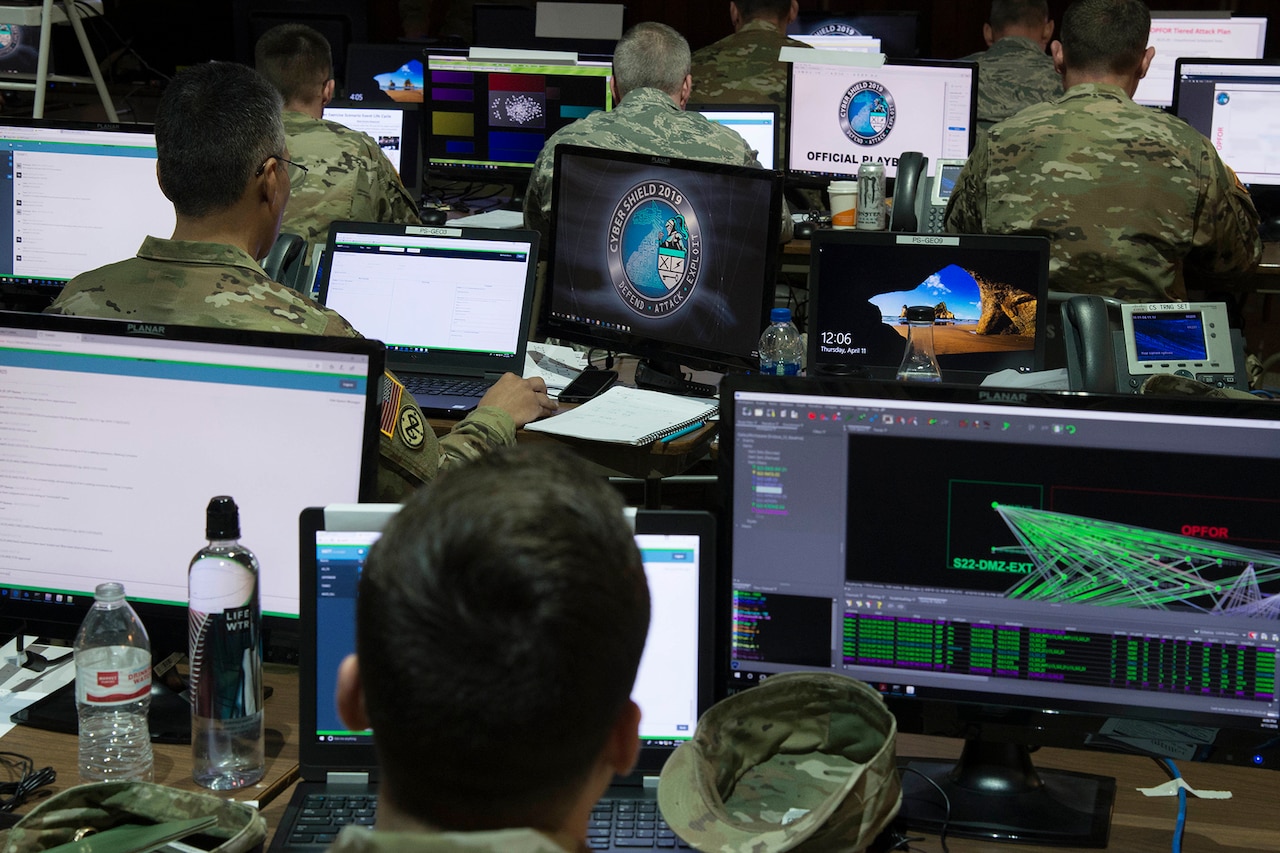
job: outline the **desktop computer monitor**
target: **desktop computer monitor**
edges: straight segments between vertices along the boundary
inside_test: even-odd
[[[169,237],[176,221],[173,206],[163,194],[156,179],[155,137],[151,125],[102,124],[7,117],[0,121],[0,150],[4,180],[0,185],[0,243],[7,250],[0,260],[0,283],[43,297],[46,306],[69,279],[80,273],[132,257],[147,235]]]
[[[337,101],[324,108],[323,117],[366,134],[375,140],[401,178],[406,187],[415,198],[420,195],[422,187],[421,175],[422,155],[420,139],[422,119],[419,104],[387,101]]]
[[[927,235],[849,230],[818,230],[812,239],[809,281],[808,372],[894,378],[904,355],[907,330],[905,317],[907,306],[926,305],[934,309],[933,339],[938,366],[945,381],[978,383],[991,373],[1008,368],[1022,372],[1043,370],[1050,244],[1044,237],[993,235]]]
[[[870,36],[830,35],[812,35],[799,34],[790,36],[816,49],[831,50],[865,53],[882,53],[883,49],[880,39]]]
[[[895,11],[874,11],[851,13],[801,12],[788,27],[787,34],[802,40],[804,36],[832,37],[849,36],[866,36],[878,38],[881,44],[881,51],[892,57],[913,58],[928,54],[927,50],[922,50],[920,42],[922,33],[920,22],[921,13],[917,10],[899,10]]]
[[[423,46],[411,43],[353,43],[347,48],[345,74],[336,78],[343,82],[342,91],[348,101],[364,103],[422,103],[424,99],[424,78],[425,58]]]
[[[757,159],[765,168],[776,169],[780,167],[778,147],[779,109],[776,105],[752,104],[731,105],[727,104],[699,104],[691,103],[686,105],[686,110],[697,112],[709,120],[728,127],[738,133],[757,154]]]
[[[431,174],[454,179],[487,180],[497,179],[516,183],[520,191],[543,145],[555,131],[595,111],[612,109],[612,96],[609,85],[612,64],[607,60],[580,58],[574,63],[556,63],[532,54],[520,59],[488,60],[433,52],[427,57],[426,154]]]
[[[902,777],[907,828],[937,830],[947,819],[943,796],[924,777],[937,781],[950,801],[948,833],[1073,846],[1105,846],[1115,780],[1035,769],[1028,750],[1045,745],[1109,750],[1268,768],[1280,767],[1280,698],[1276,694],[1280,640],[1280,504],[1273,486],[1280,474],[1280,411],[1267,402],[998,390],[973,386],[847,379],[728,376],[721,385],[720,447],[725,585],[732,611],[721,633],[722,695],[788,670],[835,671],[877,686],[903,731],[967,739],[960,765],[923,761]]]
[[[781,179],[773,170],[563,145],[556,148],[548,265],[539,331],[546,335],[638,356],[665,375],[678,375],[680,365],[721,371],[758,366],[758,341],[773,303],[777,248],[781,223]]]
[[[931,175],[940,158],[965,159],[973,146],[976,124],[977,63],[948,61],[889,60],[880,68],[835,63],[830,52],[815,52],[815,61],[795,61],[790,64],[788,139],[786,150],[788,179],[819,187],[834,179],[855,178],[861,163],[883,163],[887,177],[895,177],[899,157],[906,151],[920,151],[928,160]]]
[[[101,581],[121,581],[150,633],[156,658],[186,648],[187,564],[205,540],[205,509],[212,496],[231,495],[239,505],[244,544],[256,553],[262,568],[259,583],[268,657],[285,660],[296,654],[296,618],[299,612],[297,519],[300,511],[314,502],[372,500],[378,463],[378,400],[385,355],[378,341],[92,319],[0,311],[0,586],[0,614],[7,632],[26,622],[30,633],[71,641]]]
[[[1175,62],[1181,57],[1261,58],[1264,54],[1267,22],[1266,17],[1233,17],[1225,15],[1186,13],[1182,15],[1153,12],[1149,44],[1156,52],[1146,76],[1140,81],[1133,98],[1137,104],[1168,109],[1173,102],[1175,79]]]
[[[1280,59],[1195,59],[1179,58],[1176,63],[1173,112],[1213,142],[1223,160],[1254,193],[1273,198],[1280,189],[1280,164],[1274,156],[1274,143],[1280,124]]]

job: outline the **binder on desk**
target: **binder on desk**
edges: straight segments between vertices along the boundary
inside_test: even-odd
[[[639,446],[649,444],[701,424],[718,411],[717,400],[694,398],[623,386],[614,386],[602,394],[574,408],[526,425],[523,429],[566,437]]]

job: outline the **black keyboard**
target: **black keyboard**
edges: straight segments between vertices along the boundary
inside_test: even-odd
[[[444,395],[471,397],[482,397],[491,385],[488,380],[478,379],[463,379],[444,377],[412,376],[402,377],[406,388],[413,394]]]
[[[350,795],[312,794],[305,798],[287,841],[287,845],[327,845],[333,842],[343,826],[351,824],[373,827],[376,817],[377,795]]]
[[[690,849],[688,844],[677,837],[659,813],[656,801],[651,800],[603,798],[597,803],[592,813],[588,829],[588,845],[591,849],[600,850],[612,848],[645,848]]]

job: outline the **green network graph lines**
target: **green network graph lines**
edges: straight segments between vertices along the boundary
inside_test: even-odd
[[[1200,610],[1260,618],[1280,618],[1280,595],[1263,595],[1262,586],[1280,581],[1280,555],[1202,539],[1073,515],[1009,505],[992,504],[1018,540],[1021,546],[996,550],[1024,552],[1033,560],[1036,569],[1006,591],[1010,598],[1153,609],[1189,606]]]

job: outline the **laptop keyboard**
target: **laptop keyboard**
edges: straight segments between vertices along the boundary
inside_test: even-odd
[[[588,830],[588,846],[595,851],[616,848],[635,848],[690,849],[689,845],[677,837],[660,815],[656,801],[620,798],[604,798],[597,803],[592,813]],[[284,846],[326,846],[334,842],[341,828],[349,824],[373,826],[376,820],[377,795],[354,795],[310,794],[306,798]]]
[[[588,844],[591,849],[598,850],[613,848],[673,848],[690,849],[688,844],[677,837],[660,815],[656,800],[623,799],[602,798],[596,805],[592,813],[588,829]]]
[[[306,797],[287,841],[287,845],[327,845],[333,842],[342,827],[349,824],[373,826],[376,818],[377,795],[347,795],[313,794]]]
[[[444,395],[468,397],[482,397],[490,387],[490,381],[481,379],[463,379],[409,375],[401,377],[407,390],[414,395]]]

